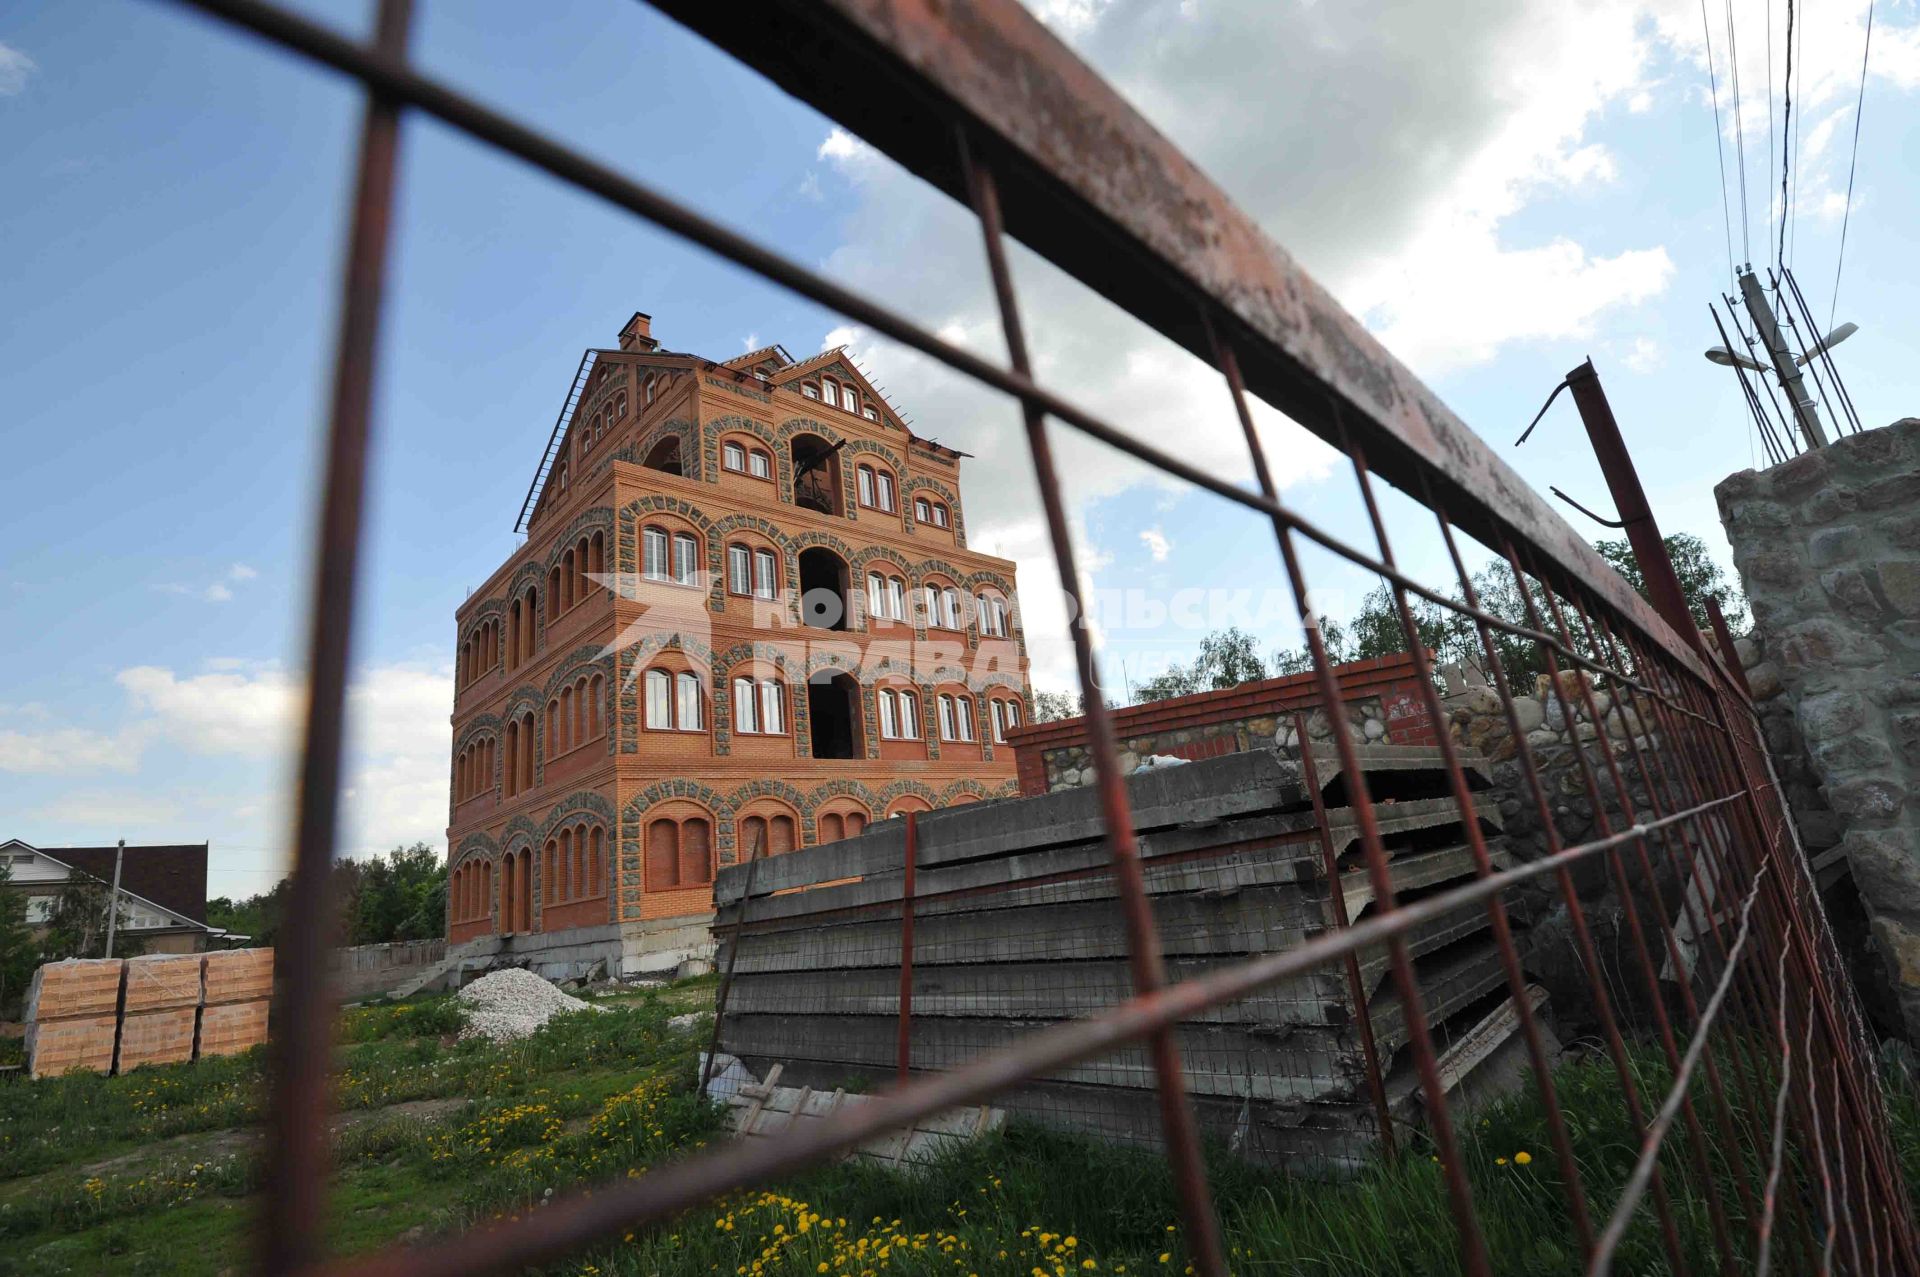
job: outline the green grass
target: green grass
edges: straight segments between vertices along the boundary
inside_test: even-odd
[[[342,1022],[338,1092],[347,1115],[336,1130],[330,1236],[347,1253],[537,1210],[549,1194],[636,1174],[717,1136],[717,1113],[693,1097],[694,1061],[706,1035],[670,1032],[666,1020],[710,1001],[712,979],[602,1001],[609,1013],[567,1017],[515,1045],[455,1041],[459,1009],[445,998],[358,1009]],[[1091,1272],[1184,1274],[1186,1265],[1168,1173],[1161,1159],[1016,1123],[909,1175],[857,1161],[824,1167],[597,1247],[552,1271],[733,1277],[875,1273],[1065,1277]],[[258,1058],[143,1071],[125,1078],[78,1077],[0,1087],[0,1272],[170,1274],[246,1269],[249,1219],[260,1193],[256,1137],[244,1129],[260,1114]],[[1270,1274],[1451,1274],[1459,1269],[1441,1169],[1416,1141],[1400,1157],[1331,1183],[1285,1176],[1214,1152],[1212,1181],[1235,1271]],[[1496,1270],[1504,1275],[1577,1272],[1578,1255],[1538,1101],[1527,1092],[1463,1123],[1463,1157]],[[1599,1223],[1633,1164],[1636,1149],[1609,1065],[1589,1061],[1564,1067],[1556,1078]],[[1676,1137],[1663,1164],[1690,1266],[1711,1272],[1706,1194],[1717,1190],[1739,1237],[1750,1232],[1731,1184],[1732,1158],[1763,1143],[1770,1112],[1742,1112],[1733,1150],[1713,1145],[1712,1183],[1698,1183]],[[1898,1148],[1911,1182],[1920,1184],[1920,1087],[1905,1067],[1888,1068]],[[1642,1209],[1618,1257],[1621,1274],[1669,1271],[1650,1210]],[[1665,1090],[1665,1068],[1651,1052],[1635,1056],[1645,1094]]]

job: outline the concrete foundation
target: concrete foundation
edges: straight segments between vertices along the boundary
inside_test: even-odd
[[[714,947],[709,929],[714,915],[710,912],[673,918],[574,928],[552,933],[518,933],[505,936],[483,936],[448,948],[449,966],[464,972],[476,972],[497,966],[524,966],[552,982],[586,978],[599,972],[618,977],[674,974],[686,961],[710,961]]]

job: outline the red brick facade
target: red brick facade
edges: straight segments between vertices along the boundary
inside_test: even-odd
[[[1311,672],[1244,684],[1233,688],[1146,703],[1112,710],[1115,732],[1125,756],[1164,755],[1196,760],[1271,744],[1282,716],[1311,711],[1319,702]],[[1338,665],[1333,668],[1347,705],[1377,703],[1386,741],[1409,745],[1438,743],[1434,725],[1422,699],[1411,657],[1401,654]],[[1009,736],[1016,749],[1020,793],[1034,796],[1062,786],[1061,769],[1079,761],[1087,746],[1085,720],[1079,717],[1023,727]]]
[[[913,436],[839,350],[796,362],[776,347],[721,363],[658,349],[646,316],[635,315],[616,350],[596,351],[528,526],[528,540],[458,611],[448,940],[700,916],[710,910],[713,872],[763,841],[770,853],[834,839],[894,815],[1015,792],[1013,751],[995,735],[1029,718],[1026,654],[1015,603],[1014,564],[967,550],[957,452]]]

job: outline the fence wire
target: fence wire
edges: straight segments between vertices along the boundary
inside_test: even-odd
[[[384,0],[366,45],[254,0],[186,1],[361,82],[367,94],[342,295],[311,635],[310,688],[291,909],[280,946],[269,1184],[260,1251],[265,1271],[472,1275],[533,1265],[799,1169],[950,1108],[987,1103],[1164,1151],[1176,1174],[1187,1254],[1199,1274],[1227,1271],[1201,1145],[1211,1135],[1247,1159],[1317,1173],[1423,1143],[1441,1165],[1464,1271],[1492,1271],[1465,1161],[1449,1061],[1489,1011],[1511,1016],[1540,1103],[1585,1272],[1607,1273],[1630,1225],[1649,1213],[1672,1272],[1690,1271],[1673,1182],[1702,1189],[1718,1271],[1920,1272],[1916,1241],[1870,1041],[1743,686],[1683,614],[1648,607],[1164,140],[1018,7],[1000,0],[934,6],[866,0],[770,4],[750,22],[720,6],[659,5],[965,203],[975,215],[1009,353],[1002,367],[418,72],[406,60],[409,0]],[[1016,401],[1064,590],[1081,586],[1051,436],[1062,425],[1266,518],[1310,652],[1322,723],[1298,716],[1275,800],[1203,829],[1154,826],[1132,808],[1088,627],[1071,626],[1096,777],[1093,830],[1055,845],[1046,874],[940,862],[936,820],[907,822],[907,859],[850,885],[759,864],[722,875],[717,928],[729,973],[726,1049],[809,1060],[900,1080],[872,1102],[552,1202],[540,1212],[417,1247],[330,1265],[324,1246],[330,997],[325,976],[327,869],[334,852],[344,691],[400,119],[418,110],[896,340]],[[1146,442],[1036,381],[1006,243],[1012,235],[1213,364],[1258,479],[1251,491]],[[1420,768],[1396,770],[1336,712],[1343,702],[1310,598],[1303,547],[1371,573],[1387,588],[1438,739]],[[1593,1200],[1554,1082],[1552,1038],[1521,956],[1545,918],[1564,928],[1577,982],[1641,1151],[1614,1200]],[[1370,515],[1371,548],[1335,536],[1282,501],[1249,406],[1258,393],[1342,450]],[[1464,628],[1512,753],[1494,761],[1454,733],[1415,608],[1437,608]],[[1429,510],[1455,580],[1434,590],[1400,569],[1375,493],[1376,472]],[[1492,550],[1525,620],[1483,605],[1461,537]],[[1558,714],[1571,749],[1539,742],[1518,708],[1530,675]],[[1596,883],[1620,903],[1613,935],[1588,916]],[[1629,1037],[1665,1062],[1665,1089],[1651,1094]],[[1491,795],[1496,762],[1518,777],[1511,804]]]

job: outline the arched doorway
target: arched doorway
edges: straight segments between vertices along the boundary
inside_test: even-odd
[[[820,546],[802,550],[798,557],[801,619],[803,625],[830,630],[848,630],[850,571],[845,561],[834,551]]]
[[[850,674],[821,671],[810,679],[807,690],[811,730],[812,756],[817,759],[853,759],[863,756],[860,726],[860,690],[858,684]]]

